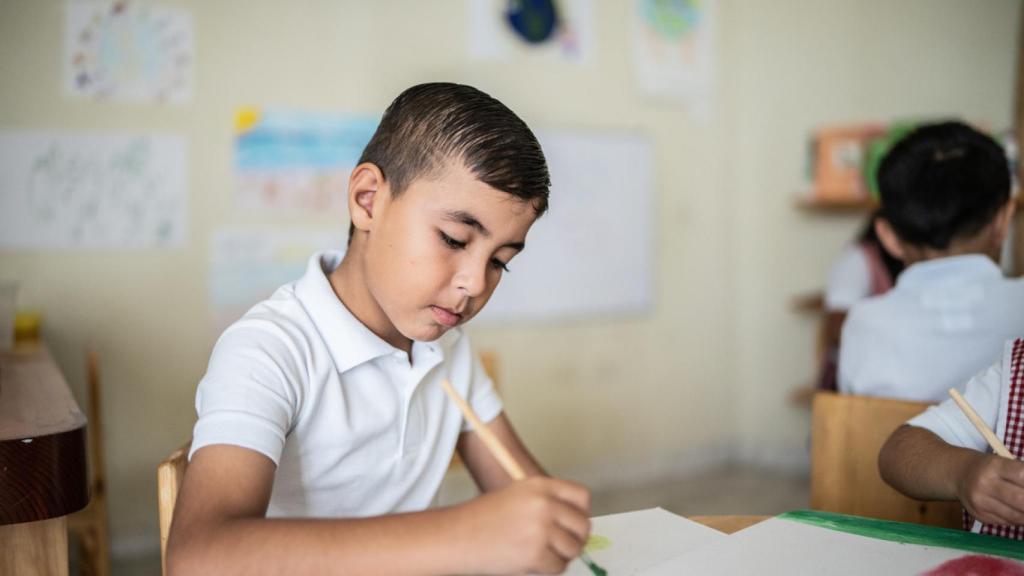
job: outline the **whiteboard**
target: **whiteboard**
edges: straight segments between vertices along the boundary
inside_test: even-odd
[[[176,135],[48,132],[38,131],[0,131],[0,248],[47,248],[60,249],[177,247],[183,245],[186,235],[187,186],[186,145],[183,137]]]
[[[528,235],[526,251],[514,258],[490,301],[478,317],[479,324],[583,318],[612,314],[636,314],[648,310],[652,300],[655,178],[652,145],[647,137],[631,133],[559,130],[549,130],[536,133],[548,160],[552,183],[549,212],[536,222]]]

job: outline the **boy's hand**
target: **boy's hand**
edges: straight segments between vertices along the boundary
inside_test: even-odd
[[[483,573],[517,573],[530,572],[550,574],[563,572],[569,562],[580,554],[589,536],[590,528],[590,493],[585,487],[571,482],[540,476],[535,476],[511,484],[500,490],[486,494],[462,505],[460,511],[466,552],[473,557],[477,570]]]
[[[971,458],[959,478],[956,489],[959,500],[970,513],[982,522],[995,525],[1024,525],[1024,462],[993,455],[979,453],[976,458]]]

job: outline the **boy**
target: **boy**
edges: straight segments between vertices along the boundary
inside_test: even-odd
[[[405,90],[390,106],[350,178],[348,196],[352,221],[347,252],[315,254],[303,279],[283,287],[223,333],[197,392],[198,422],[169,540],[169,570],[174,574],[410,574],[560,572],[580,553],[589,533],[589,492],[580,485],[547,477],[517,437],[461,326],[484,306],[513,257],[523,249],[528,229],[547,208],[549,177],[541,147],[525,123],[501,103],[469,86],[429,83]],[[530,477],[513,484],[439,386],[447,378],[505,444]],[[427,511],[456,448],[484,495],[460,506]]]
[[[989,137],[959,122],[922,126],[895,145],[879,168],[881,207],[875,230],[887,251],[907,265],[891,291],[854,306],[845,323],[840,343],[839,386],[840,392],[935,403],[946,399],[946,392],[992,362],[1003,342],[1024,332],[1024,279],[1005,279],[996,263],[1013,214],[1008,163],[1001,147]]]
[[[989,445],[951,398],[930,408],[895,431],[879,453],[880,474],[890,485],[911,497],[926,500],[960,500],[965,509],[965,528],[981,533],[1024,540],[1024,462],[1019,461],[1024,455],[1024,338],[1006,343],[1003,358],[968,382],[963,396],[1018,460],[1013,460],[988,453]]]

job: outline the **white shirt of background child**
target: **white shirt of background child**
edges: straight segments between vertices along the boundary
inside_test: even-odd
[[[844,324],[839,359],[839,390],[844,393],[895,398],[935,403],[945,399],[949,388],[961,385],[973,375],[1000,356],[1005,341],[1024,333],[1024,279],[1006,279],[992,260],[982,255],[964,255],[921,262],[910,266],[901,273],[894,288],[885,294],[865,300],[853,307]]]
[[[486,423],[500,414],[503,406],[463,331],[454,328],[435,342],[413,342],[411,364],[407,355],[376,336],[350,313],[335,294],[326,276],[341,263],[341,253],[314,254],[302,279],[279,288],[271,298],[255,306],[224,332],[216,345],[196,396],[197,421],[190,456],[206,445],[227,444],[244,447],[268,456],[277,466],[267,517],[361,517],[425,509],[430,505],[448,467],[459,433],[470,428],[439,385],[447,377]]]

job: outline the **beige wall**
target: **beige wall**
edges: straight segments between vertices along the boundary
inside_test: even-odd
[[[464,53],[462,2],[252,2],[219,0],[180,2],[192,12],[196,29],[196,91],[189,106],[166,107],[67,100],[62,95],[60,63],[63,19],[62,3],[8,0],[0,3],[0,128],[45,127],[73,130],[180,131],[189,141],[190,236],[183,250],[135,252],[0,252],[0,275],[22,281],[22,305],[44,310],[47,339],[82,396],[83,346],[94,342],[104,357],[104,403],[113,530],[122,551],[155,543],[155,464],[191,434],[193,388],[204,370],[209,351],[206,255],[213,230],[232,225],[329,227],[342,224],[330,215],[305,219],[257,217],[234,210],[232,192],[232,116],[240,104],[378,113],[404,86],[444,78],[474,84],[501,98],[535,127],[637,128],[651,135],[657,147],[658,213],[655,303],[648,316],[472,331],[479,345],[500,351],[507,407],[526,440],[550,469],[600,487],[684,473],[735,456],[790,467],[804,463],[807,413],[786,403],[786,393],[811,376],[813,324],[786,309],[792,294],[819,286],[829,261],[858,224],[858,217],[827,217],[796,212],[791,199],[802,183],[806,135],[818,123],[955,112],[999,127],[1008,125],[1019,1],[962,2],[957,0],[720,2],[714,106],[708,122],[697,122],[681,107],[648,101],[633,89],[626,2],[597,1],[597,63],[589,70],[536,61],[494,65],[469,62]],[[553,210],[572,210],[553,199]]]

